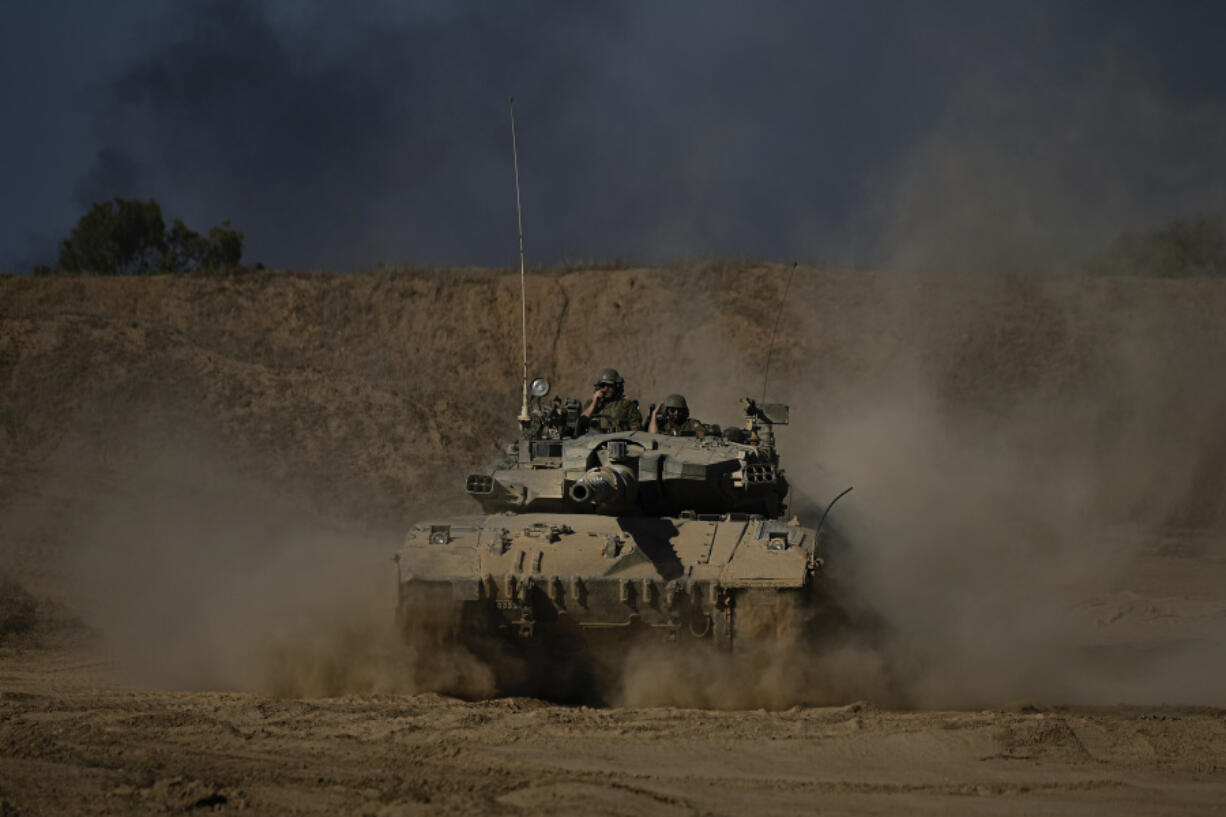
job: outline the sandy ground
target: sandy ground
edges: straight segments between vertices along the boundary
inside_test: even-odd
[[[144,692],[107,688],[101,666],[66,651],[8,651],[0,659],[0,807],[5,815],[163,813],[200,810],[272,813],[419,814],[512,813],[637,815],[846,813],[865,814],[1221,814],[1226,806],[1226,713],[1216,709],[1165,707],[1045,708],[1030,706],[988,711],[891,712],[865,704],[781,711],[715,712],[667,708],[606,710],[552,706],[535,700],[505,699],[468,703],[434,695],[345,697],[314,700],[281,700],[247,694]]]

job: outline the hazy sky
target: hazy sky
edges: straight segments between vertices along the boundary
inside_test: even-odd
[[[873,265],[999,269],[1062,262],[1096,251],[1123,229],[1160,225],[1176,217],[1226,211],[1226,3],[1058,2],[494,2],[222,0],[218,2],[6,0],[0,33],[2,174],[0,270],[20,271],[55,258],[57,244],[91,203],[115,197],[153,198],[199,231],[228,218],[248,236],[245,260],[274,267],[356,270],[382,263],[512,265],[518,263],[507,96],[515,95],[528,261],[536,264],[621,258],[645,263],[729,255]]]

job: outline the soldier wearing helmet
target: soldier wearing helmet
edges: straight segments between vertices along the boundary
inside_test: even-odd
[[[615,368],[605,368],[599,372],[593,383],[595,390],[591,401],[582,414],[580,420],[580,433],[586,430],[594,430],[602,432],[629,431],[643,429],[642,418],[637,401],[624,398],[624,380]]]
[[[705,425],[698,420],[690,417],[688,405],[684,396],[676,393],[668,395],[658,406],[653,408],[647,430],[652,433],[677,435],[686,434],[694,434],[698,436],[705,436],[707,430]]]

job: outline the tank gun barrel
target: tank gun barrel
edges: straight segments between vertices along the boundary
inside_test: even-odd
[[[580,504],[592,504],[599,508],[604,508],[617,505],[632,499],[637,485],[637,479],[632,470],[625,465],[612,464],[595,467],[589,470],[568,489],[570,498]]]

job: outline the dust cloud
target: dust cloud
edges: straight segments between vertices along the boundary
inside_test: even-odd
[[[779,430],[782,457],[794,486],[793,509],[814,525],[828,502],[848,485],[856,488],[833,510],[826,579],[851,625],[837,638],[814,642],[792,627],[758,638],[740,655],[642,645],[629,655],[615,695],[620,704],[772,709],[860,700],[898,707],[989,707],[1030,700],[1051,704],[1222,704],[1226,699],[1218,680],[1226,666],[1226,600],[1212,582],[1223,560],[1217,538],[1208,533],[1201,548],[1206,579],[1161,581],[1155,548],[1169,533],[1186,540],[1188,524],[1203,529],[1221,511],[1209,460],[1222,450],[1220,422],[1226,390],[1204,379],[1224,363],[1222,352],[1190,341],[1208,330],[1180,304],[1119,306],[1111,289],[1058,278],[1005,277],[975,284],[977,309],[959,309],[960,276],[916,275],[877,287],[873,323],[863,326],[853,357],[873,365],[850,368],[846,360],[813,358],[772,377],[771,397],[793,403],[793,425]],[[727,373],[694,389],[691,405],[731,405],[744,394],[752,362],[716,343],[708,356],[695,347],[683,365],[666,365],[672,378],[693,370]],[[788,322],[828,332],[841,319],[812,297],[785,306]],[[1012,314],[1026,318],[1020,329],[1000,319]]]
[[[792,597],[780,596],[762,607],[738,607],[738,648],[730,653],[705,642],[662,643],[654,639],[636,645],[626,653],[611,699],[621,706],[667,706],[728,710],[759,709],[780,710],[798,706],[828,706],[863,700],[887,702],[898,698],[885,656],[866,642],[844,637],[814,637],[820,630],[816,609],[796,602]]]
[[[190,442],[181,430],[180,441],[151,449],[148,427],[131,431],[129,456],[94,470],[70,466],[95,460],[100,452],[73,448],[49,474],[53,493],[72,500],[24,510],[25,515],[54,514],[59,537],[67,543],[65,585],[69,604],[97,634],[100,652],[114,663],[120,682],[146,688],[245,690],[280,696],[310,697],[360,693],[443,691],[463,697],[483,697],[494,693],[491,671],[462,649],[440,643],[435,633],[419,632],[407,640],[395,625],[395,572],[391,557],[401,533],[362,530],[322,507],[269,488],[263,478],[224,454],[225,444],[206,435]]]
[[[1214,370],[1213,351],[1168,357],[1171,315],[1137,315],[1125,343],[1096,350],[1078,377],[1052,388],[1040,383],[994,395],[992,383],[967,386],[920,339],[893,367],[836,395],[813,399],[821,408],[802,422],[816,433],[785,456],[817,509],[845,484],[857,487],[833,514],[840,538],[849,545],[828,561],[843,604],[875,622],[873,645],[898,684],[894,704],[924,707],[996,706],[1025,698],[1054,703],[1221,704],[1226,698],[1217,680],[1226,664],[1226,619],[1217,614],[1222,596],[1195,599],[1204,625],[1196,632],[1158,632],[1151,626],[1116,632],[1109,626],[1135,598],[1124,589],[1137,579],[1161,530],[1191,512],[1197,493],[1195,474],[1204,442],[1218,438],[1223,393],[1203,385],[1204,372]],[[1076,332],[1085,303],[1047,302],[1068,332]],[[977,387],[990,393],[986,399],[967,397]],[[1002,299],[1015,295],[1002,283]],[[943,331],[957,337],[957,323]]]

